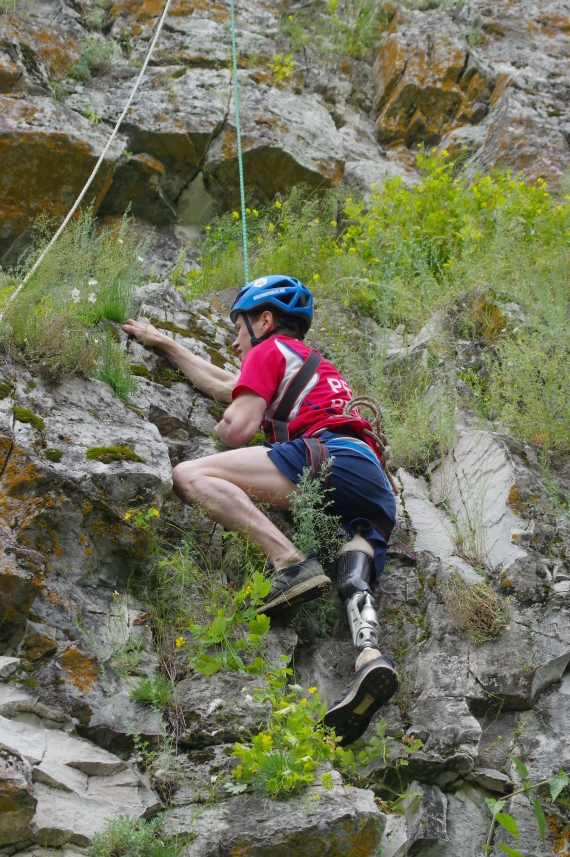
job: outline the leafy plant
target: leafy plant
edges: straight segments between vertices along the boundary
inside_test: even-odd
[[[292,58],[292,54],[277,53],[272,59],[268,61],[267,66],[271,71],[276,82],[279,84],[290,79],[294,71],[296,65]]]
[[[527,768],[521,760],[509,753],[509,757],[515,766],[522,779],[523,784],[522,788],[515,791],[509,796],[509,800],[521,794],[531,794],[533,790],[548,786],[552,802],[556,801],[562,790],[570,784],[570,772],[564,773],[561,768],[558,774],[546,780],[536,783],[532,783]],[[484,799],[493,816],[484,850],[490,852],[493,848],[493,836],[497,823],[501,826],[516,839],[521,839],[516,819],[509,813],[503,811],[507,803],[506,799],[497,800],[489,798]],[[535,816],[541,838],[544,842],[547,822],[540,799],[536,796],[532,801]],[[525,857],[521,852],[503,843],[498,843],[497,847],[511,857]]]
[[[84,114],[87,119],[94,124],[100,123],[100,117],[96,112],[90,104],[85,108]]]
[[[248,789],[268,794],[274,798],[301,791],[315,780],[315,770],[324,761],[332,762],[342,754],[333,733],[321,723],[327,706],[321,704],[316,688],[310,688],[306,696],[301,696],[303,689],[296,685],[286,687],[287,675],[292,672],[284,667],[269,678],[270,690],[254,692],[254,699],[259,702],[270,700],[272,707],[272,714],[266,730],[253,737],[251,746],[246,746],[238,743],[234,745],[234,755],[240,758],[240,762],[232,773],[237,783],[228,783],[226,787],[233,795]],[[332,789],[330,778],[322,784]]]

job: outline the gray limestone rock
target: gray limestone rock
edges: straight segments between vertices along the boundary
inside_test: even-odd
[[[344,159],[340,136],[327,110],[313,97],[306,95],[296,95],[289,91],[251,82],[247,74],[240,73],[241,94],[240,99],[242,142],[245,174],[250,176],[254,201],[267,202],[278,193],[285,194],[291,186],[304,182],[311,187],[336,185],[341,180],[344,168]],[[205,163],[207,168],[215,177],[222,191],[226,207],[237,207],[239,189],[234,114],[231,110],[227,122],[208,150]]]
[[[418,853],[419,846],[429,843],[439,842],[447,839],[446,817],[447,807],[447,798],[437,786],[424,784],[415,780],[410,783],[405,800],[404,801],[409,853]]]
[[[0,749],[0,847],[10,845],[29,838],[29,831],[28,824],[34,815],[37,801],[32,784],[31,771],[29,763],[17,753],[4,749]],[[3,748],[1,728],[0,726],[0,748]]]
[[[3,264],[16,264],[19,252],[25,248],[17,246],[17,238],[24,233],[30,234],[30,220],[45,212],[57,219],[63,218],[84,184],[107,140],[106,135],[88,120],[54,98],[37,96],[28,100],[0,95],[0,199],[0,258]],[[125,144],[117,139],[112,145],[91,188],[91,198],[95,200],[95,211],[111,183],[113,166]],[[53,187],[59,187],[60,193],[53,193]]]
[[[21,662],[19,658],[9,657],[0,656],[0,678],[4,678],[14,673],[17,669],[20,663]]]
[[[80,584],[99,583],[112,587],[123,586],[137,557],[144,554],[149,535],[125,521],[125,510],[134,505],[161,507],[163,495],[171,486],[168,454],[156,427],[145,423],[117,400],[108,386],[99,381],[70,378],[53,390],[39,378],[32,391],[26,390],[23,375],[16,384],[15,399],[44,419],[43,439],[47,446],[60,449],[63,454],[59,462],[48,461],[36,445],[37,431],[29,424],[16,421],[14,425],[14,443],[9,467],[5,468],[0,481],[5,497],[5,521],[16,532],[19,543],[30,549],[41,551],[46,558],[48,572],[55,571]],[[131,450],[139,460],[107,462],[87,457],[98,448],[121,446]]]
[[[264,857],[269,853],[279,857],[298,855],[309,857],[344,857],[348,854],[373,855],[377,852],[386,818],[376,807],[372,792],[340,785],[338,774],[333,774],[334,784],[332,790],[325,790],[318,781],[301,794],[286,801],[275,802],[258,795],[242,795],[206,809],[198,805],[171,810],[166,813],[167,829],[173,833],[193,833],[194,839],[183,851],[184,857],[227,857],[238,852],[245,857]]]
[[[192,677],[181,682],[176,689],[176,703],[184,721],[184,727],[179,736],[179,741],[186,746],[196,748],[236,741],[246,742],[251,734],[259,731],[269,715],[271,708],[269,702],[258,703],[253,700],[252,691],[266,687],[266,683],[262,678],[225,671],[221,671],[210,677],[195,673]]]
[[[0,745],[5,753],[16,754],[29,768],[30,792],[33,798],[33,810],[26,819],[32,839],[41,845],[59,847],[68,842],[80,845],[87,845],[94,833],[103,830],[110,819],[118,814],[146,817],[156,812],[162,806],[145,779],[119,758],[87,741],[62,731],[10,720],[0,717]],[[18,836],[8,841],[16,842],[26,838],[18,828]]]

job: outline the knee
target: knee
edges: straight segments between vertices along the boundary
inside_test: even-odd
[[[194,466],[194,462],[182,462],[174,467],[172,472],[173,488],[174,492],[183,499],[191,499],[193,494],[193,488],[197,480],[197,472],[198,468]]]

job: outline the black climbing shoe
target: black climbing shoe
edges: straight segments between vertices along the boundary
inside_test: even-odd
[[[372,717],[381,706],[388,702],[398,689],[399,683],[397,674],[394,668],[394,662],[386,656],[381,656],[366,664],[356,673],[351,683],[324,717],[324,724],[334,729],[337,736],[341,738],[340,744],[344,746],[353,743],[366,731]]]
[[[321,596],[330,588],[331,582],[314,554],[310,554],[305,560],[297,564],[289,566],[276,572],[272,580],[272,586],[264,604],[256,612],[267,614],[275,614],[295,605],[309,601]]]

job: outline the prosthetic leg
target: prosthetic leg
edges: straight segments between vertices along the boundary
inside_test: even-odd
[[[376,609],[370,586],[374,573],[374,550],[372,544],[357,533],[351,541],[343,545],[337,555],[338,593],[346,607],[354,645],[358,653],[353,680],[325,716],[324,721],[326,725],[334,728],[338,736],[342,736],[341,745],[351,744],[365,732],[374,713],[394,695],[398,688],[398,677],[391,659],[381,655],[378,649],[379,627]]]

